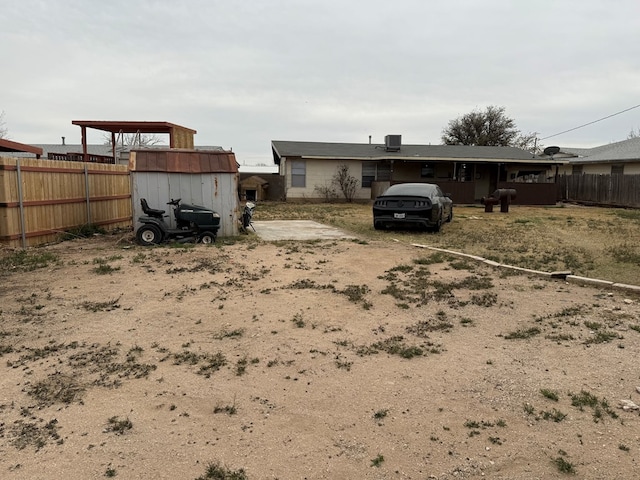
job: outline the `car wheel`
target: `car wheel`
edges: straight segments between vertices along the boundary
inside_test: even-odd
[[[374,222],[374,228],[375,230],[379,230],[383,229],[383,227],[381,223],[379,222]]]
[[[139,228],[136,233],[136,238],[139,244],[146,246],[162,243],[162,232],[158,227],[154,225],[148,224],[149,225],[144,225]]]
[[[448,223],[450,223],[452,221],[453,217],[453,209],[451,209],[446,221]]]
[[[210,231],[206,231],[202,233],[201,233],[198,238],[198,242],[204,244],[211,244],[215,243],[216,237],[216,233]]]
[[[433,227],[432,229],[434,233],[436,233],[440,231],[443,223],[442,212],[440,212],[440,215],[437,222]]]

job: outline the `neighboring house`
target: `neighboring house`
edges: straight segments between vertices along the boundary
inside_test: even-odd
[[[83,148],[81,144],[67,144],[63,136],[62,143],[58,144],[31,144],[31,146],[42,150],[40,157],[44,159],[61,160],[59,159],[81,160]],[[110,146],[106,145],[87,145],[89,155],[90,155],[94,162],[97,157],[101,158],[106,157],[112,158],[111,155],[112,150]],[[37,156],[34,153],[26,151],[9,153],[0,151],[0,156],[18,158],[34,158]]]
[[[402,145],[400,135],[387,135],[383,144],[326,143],[318,142],[272,141],[272,151],[275,164],[279,166],[279,174],[285,178],[285,192],[287,200],[300,199],[327,199],[326,195],[339,166],[348,165],[350,175],[359,181],[354,200],[368,200],[374,198],[392,184],[407,182],[437,183],[444,191],[450,193],[455,203],[474,203],[489,195],[499,188],[516,188],[518,195],[515,203],[526,204],[555,204],[557,199],[556,176],[546,172],[557,170],[558,166],[567,163],[565,159],[537,156],[521,149],[510,147],[457,146],[443,145]]]
[[[569,162],[560,169],[560,174],[589,174],[612,175],[618,174],[631,175],[640,175],[640,139],[638,137],[592,148],[581,148],[561,147],[559,154],[555,157],[562,157]]]
[[[67,144],[62,136],[62,143],[58,144],[35,144],[29,145],[42,151],[40,157],[44,159],[55,160],[83,161],[83,144]],[[87,150],[89,162],[94,163],[115,163],[124,165],[128,165],[129,161],[129,154],[130,150],[140,148],[136,146],[130,147],[128,146],[116,148],[117,160],[114,162],[112,146],[108,144],[87,144]],[[18,158],[35,158],[36,154],[29,151],[5,151],[0,147],[0,156]],[[224,150],[219,146],[196,146],[195,150],[218,151]],[[167,149],[166,145],[159,144],[155,145],[144,146],[145,149]]]

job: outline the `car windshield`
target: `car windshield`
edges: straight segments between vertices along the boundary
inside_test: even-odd
[[[428,184],[397,184],[389,187],[383,194],[383,196],[415,196],[430,197],[434,192],[436,188],[434,185]]]

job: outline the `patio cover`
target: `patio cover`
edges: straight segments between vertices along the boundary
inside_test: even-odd
[[[169,134],[169,148],[194,149],[194,135],[196,130],[167,122],[161,121],[99,121],[73,120],[72,124],[80,126],[82,131],[82,139],[84,162],[88,159],[87,148],[86,128],[91,128],[104,131],[111,133],[111,141],[114,160],[116,156],[115,152],[116,134],[120,133],[161,134]]]

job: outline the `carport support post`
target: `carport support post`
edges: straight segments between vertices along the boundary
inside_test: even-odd
[[[81,138],[83,150],[83,161],[86,162],[88,161],[87,143],[86,130],[86,126],[81,126]]]
[[[112,130],[111,135],[112,155],[114,160],[113,161],[114,165],[118,163],[116,157],[116,142],[115,131],[114,133]]]

